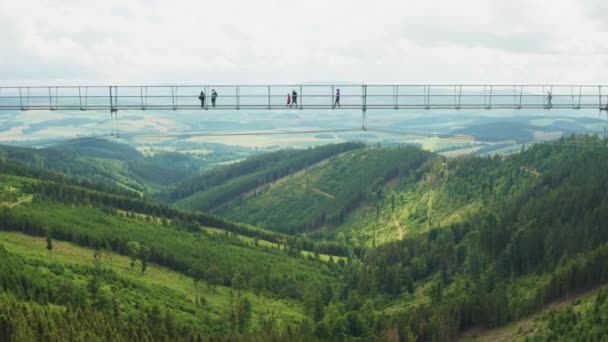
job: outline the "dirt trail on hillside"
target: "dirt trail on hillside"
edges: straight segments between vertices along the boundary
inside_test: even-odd
[[[16,202],[0,202],[0,206],[5,206],[9,208],[12,208],[25,203],[31,203],[33,198],[33,195],[25,195],[17,200]]]
[[[323,191],[317,188],[313,187],[310,188],[310,189],[315,192],[320,194],[331,199],[335,199],[335,195],[334,197],[333,195]]]

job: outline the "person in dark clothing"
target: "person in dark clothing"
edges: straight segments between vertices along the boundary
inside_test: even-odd
[[[287,103],[286,107],[290,107],[292,106],[291,101],[291,96],[288,92],[287,97]]]
[[[297,107],[297,98],[298,94],[295,90],[295,88],[292,92],[292,104]]]
[[[204,108],[205,104],[205,100],[206,96],[204,92],[205,91],[201,91],[200,95],[198,96],[200,97],[198,97],[201,102],[201,108]]]
[[[218,95],[216,91],[214,90],[216,89],[212,89],[211,99],[212,105],[214,108],[216,105],[216,99]]]
[[[546,107],[547,109],[551,109],[552,107],[552,95],[551,91],[548,91],[547,94],[547,100]]]
[[[340,89],[337,89],[336,91],[335,98],[335,102],[333,107],[335,108],[337,105],[340,109],[341,105],[340,107]]]

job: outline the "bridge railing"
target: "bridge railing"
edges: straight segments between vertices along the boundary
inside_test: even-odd
[[[549,109],[553,108],[576,109],[605,109],[608,104],[608,86],[603,85],[403,85],[307,84],[303,85],[209,85],[145,86],[38,86],[0,87],[0,110],[192,110],[197,109],[236,110],[245,109],[254,110],[303,109],[508,109]],[[288,106],[287,99],[295,90],[297,95]],[[215,107],[212,100],[212,90],[217,92]],[[205,92],[205,104],[200,99],[201,91]],[[339,101],[336,93],[339,89]]]

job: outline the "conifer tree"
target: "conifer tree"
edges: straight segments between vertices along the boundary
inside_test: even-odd
[[[53,249],[53,245],[52,238],[50,234],[50,232],[47,236],[46,241],[46,248],[48,252],[49,256],[50,259],[51,257],[51,253]]]

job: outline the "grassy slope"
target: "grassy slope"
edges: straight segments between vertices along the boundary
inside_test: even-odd
[[[382,199],[369,202],[347,218],[347,220],[336,229],[345,233],[352,242],[370,247],[374,244],[378,245],[403,238],[408,235],[416,234],[426,231],[433,225],[446,226],[454,222],[462,222],[468,214],[473,213],[481,207],[481,198],[472,198],[468,201],[457,202],[452,199],[446,185],[449,175],[447,171],[447,161],[440,158],[434,158],[423,167],[432,170],[417,181],[414,177],[405,177],[392,184],[388,184],[384,191],[385,195]]]
[[[65,232],[71,232],[77,236],[81,234],[81,227],[86,227],[91,234],[105,240],[112,241],[127,235],[129,239],[170,254],[174,251],[179,251],[189,259],[193,261],[199,260],[205,264],[214,264],[224,269],[243,269],[248,265],[252,267],[257,264],[270,264],[278,273],[285,273],[292,267],[301,268],[290,261],[300,264],[297,260],[286,259],[283,253],[262,247],[256,247],[249,245],[237,245],[216,239],[212,239],[200,234],[183,231],[153,223],[131,219],[126,217],[109,215],[96,208],[60,204],[44,200],[25,205],[12,208],[14,214],[20,216],[27,216],[30,222],[40,224],[52,231],[60,228]],[[312,267],[303,265],[302,272],[314,272]]]
[[[403,174],[418,166],[428,155],[417,149],[408,147],[396,149],[382,148],[371,148],[345,153],[322,164],[309,168],[307,172],[296,174],[291,177],[269,185],[254,193],[245,195],[236,201],[219,209],[217,213],[234,220],[243,221],[271,229],[286,232],[296,232],[341,221],[351,209],[355,209],[360,202],[366,200],[375,188],[375,184],[384,182],[385,176],[389,178],[398,174]]]
[[[150,287],[163,287],[168,289],[166,301],[171,301],[172,295],[183,296],[193,302],[196,296],[203,296],[209,304],[209,309],[214,315],[219,316],[224,308],[229,304],[230,288],[221,285],[213,289],[202,280],[197,293],[193,279],[185,275],[154,264],[149,265],[145,273],[141,274],[138,269],[131,269],[129,257],[113,253],[105,253],[103,260],[104,267],[110,269],[126,279]],[[93,250],[75,245],[67,242],[53,241],[53,249],[50,259],[46,247],[46,239],[42,237],[34,237],[15,232],[0,232],[0,243],[10,252],[40,262],[50,261],[65,264],[93,267]],[[283,299],[276,299],[264,296],[257,296],[246,289],[243,293],[252,301],[254,316],[268,312],[275,312],[278,319],[285,322],[296,323],[303,319],[303,310],[301,304],[295,301]]]
[[[381,199],[369,202],[351,215],[337,229],[345,234],[352,243],[368,246],[378,245],[403,238],[408,235],[417,234],[427,231],[433,227],[448,227],[453,223],[464,222],[482,208],[490,193],[505,194],[516,191],[517,187],[531,179],[537,178],[541,175],[534,167],[528,168],[522,167],[512,178],[513,166],[490,158],[476,160],[466,157],[450,160],[439,157],[430,159],[416,171],[416,176],[411,175],[390,183],[384,188],[384,195]],[[485,183],[476,178],[481,176],[493,180],[491,192],[489,183]],[[505,184],[508,179],[514,184]]]
[[[246,243],[253,246],[257,245],[268,248],[281,249],[285,249],[284,245],[260,239],[256,239],[251,237],[246,236],[237,234],[233,234],[231,235]],[[348,258],[341,256],[318,253],[319,259],[326,262],[330,260],[337,262],[341,260],[346,262]],[[225,230],[209,227],[202,227],[202,229],[208,233],[213,234],[221,235],[226,234]],[[313,257],[314,253],[310,251],[302,250],[301,254],[306,257]]]
[[[17,176],[0,174],[0,206],[12,208],[18,205],[23,204],[31,203],[34,197],[33,195],[23,192],[22,189],[26,184],[34,182],[39,182],[39,180],[30,178]],[[219,235],[228,235],[241,241],[250,246],[259,246],[271,249],[283,249],[284,245],[275,242],[234,233],[219,228],[200,226],[202,231],[210,234]],[[162,219],[154,216],[121,210],[116,211],[121,216],[120,220],[133,221],[128,218],[129,214],[141,221],[152,222],[159,226],[162,224]],[[323,261],[329,261],[331,257],[335,261],[346,258],[334,255],[319,253],[319,259]],[[302,256],[313,256],[314,254],[309,251],[302,251]],[[84,211],[91,212],[95,212],[94,216],[101,214],[88,208]],[[251,227],[251,229],[263,231],[265,230],[255,227]],[[61,206],[56,207],[58,213],[62,211]],[[72,218],[68,217],[65,222],[71,222]],[[55,211],[51,211],[51,216],[56,214]],[[31,217],[36,217],[38,213],[34,213]],[[172,220],[166,220],[170,225]],[[46,203],[52,206],[56,204]],[[102,212],[102,216],[107,215]],[[86,222],[80,222],[84,225]]]
[[[332,273],[324,262],[290,257],[276,244],[261,240],[256,244],[255,239],[231,233],[227,234],[220,229],[209,227],[201,227],[199,232],[186,231],[170,225],[167,226],[136,214],[134,218],[124,216],[124,211],[115,213],[101,208],[58,202],[43,198],[36,194],[32,197],[25,189],[29,183],[41,182],[37,179],[7,175],[0,175],[0,200],[2,206],[10,208],[11,214],[47,231],[51,231],[54,236],[62,236],[86,246],[91,246],[91,241],[109,242],[115,250],[126,253],[125,245],[127,241],[136,241],[157,252],[163,260],[171,260],[175,271],[190,272],[189,268],[197,266],[207,271],[213,265],[221,270],[221,282],[228,284],[235,273],[240,273],[248,282],[268,268],[270,283],[274,282],[276,277],[281,277],[282,285],[273,287],[272,292],[286,298],[295,296],[310,282],[301,280],[299,288],[293,288],[287,295],[284,276],[288,276],[288,282],[297,283],[297,279],[306,278],[311,281],[328,282]],[[326,256],[320,256],[322,261],[330,258]],[[304,251],[303,256],[311,254]]]

